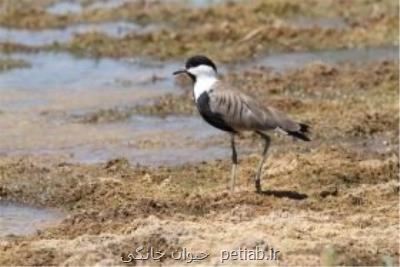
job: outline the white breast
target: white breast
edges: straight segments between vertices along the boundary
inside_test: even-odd
[[[196,103],[197,101],[197,100],[203,92],[207,92],[212,89],[213,85],[217,82],[217,79],[214,77],[198,77],[194,85],[194,93]]]

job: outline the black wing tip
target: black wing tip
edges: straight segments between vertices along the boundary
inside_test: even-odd
[[[300,123],[299,122],[300,127],[300,131],[301,133],[305,133],[305,134],[309,133],[310,127],[308,124]]]
[[[302,140],[305,141],[311,141],[311,140],[308,136],[301,132],[288,132],[288,134],[292,136]]]
[[[298,131],[289,131],[288,134],[304,141],[311,141],[310,137],[306,135],[310,133],[310,126],[306,124],[302,123],[299,123],[300,127],[300,130]]]

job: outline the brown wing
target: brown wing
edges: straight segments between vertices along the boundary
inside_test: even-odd
[[[225,89],[216,89],[212,91],[208,94],[210,98],[209,103],[210,110],[214,113],[219,114],[226,123],[236,130],[257,130],[261,131],[274,129],[278,127],[285,131],[296,131],[300,130],[300,125],[297,123],[291,120],[283,113],[271,107],[266,107],[262,105],[252,97],[238,91]]]

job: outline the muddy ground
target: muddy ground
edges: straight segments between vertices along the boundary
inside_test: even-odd
[[[69,42],[52,44],[35,47],[28,47],[6,42],[0,47],[3,51],[36,49],[55,50],[67,50],[74,54],[98,57],[125,57],[142,55],[168,59],[172,57],[184,58],[195,53],[204,53],[216,59],[226,62],[244,60],[277,51],[299,51],[392,45],[398,44],[398,6],[394,1],[388,0],[377,3],[361,0],[352,2],[342,1],[273,1],[229,2],[198,9],[185,5],[180,1],[136,1],[124,3],[115,7],[103,9],[83,9],[80,13],[53,14],[46,9],[50,1],[46,0],[17,2],[6,0],[3,4],[5,12],[0,12],[0,25],[13,28],[27,28],[35,30],[50,28],[62,28],[71,25],[119,20],[136,22],[142,25],[153,25],[156,30],[145,33],[133,33],[117,39],[96,30],[85,34],[78,34]],[[319,19],[326,26],[310,23],[300,23],[299,15],[305,22]]]
[[[225,261],[230,265],[399,265],[399,259],[399,75],[398,58],[352,62],[329,63],[318,61],[279,71],[254,62],[267,52],[310,51],[334,48],[394,46],[398,44],[398,5],[391,1],[355,1],[353,6],[346,1],[255,1],[250,6],[243,3],[224,3],[203,8],[153,2],[145,4],[136,2],[102,10],[85,9],[92,1],[83,1],[83,12],[56,16],[47,11],[48,6],[58,1],[26,1],[17,6],[14,1],[0,0],[0,7],[8,6],[0,15],[0,24],[8,27],[38,29],[63,27],[76,23],[126,19],[141,23],[165,23],[167,27],[151,33],[112,38],[96,33],[82,35],[67,43],[39,47],[7,41],[0,43],[1,52],[40,52],[52,60],[47,51],[68,51],[74,55],[125,58],[139,55],[171,60],[169,66],[183,65],[182,57],[201,51],[222,62],[233,63],[221,72],[221,79],[288,113],[294,118],[311,125],[313,141],[306,143],[275,134],[262,180],[263,193],[256,195],[252,180],[262,146],[256,135],[248,134],[239,137],[239,179],[234,193],[227,189],[230,166],[229,144],[226,136],[201,123],[193,104],[189,81],[182,76],[171,82],[169,67],[162,68],[162,75],[143,75],[129,79],[125,69],[112,60],[98,63],[105,76],[118,67],[119,81],[101,83],[91,78],[75,87],[55,84],[60,90],[52,91],[51,74],[43,84],[32,78],[32,87],[6,91],[12,76],[1,76],[0,137],[0,201],[56,210],[63,214],[60,220],[27,235],[0,235],[0,265],[157,265],[196,264],[221,265],[221,250],[252,249],[279,250],[278,261],[262,260]],[[346,28],[299,27],[289,23],[298,14],[310,18],[342,18]],[[139,246],[164,251],[166,255],[159,260],[122,262]],[[172,259],[170,253],[184,249],[196,253],[208,253],[208,257],[202,261],[189,263]],[[37,68],[28,60],[10,57],[0,62],[0,71],[14,71],[19,68]],[[90,65],[92,61],[74,61],[61,53],[60,61],[70,60],[72,66]],[[104,158],[89,154],[98,151],[108,155]],[[68,72],[74,79],[86,80],[85,76],[74,76]]]

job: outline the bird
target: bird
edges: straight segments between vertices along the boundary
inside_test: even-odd
[[[203,55],[196,55],[187,59],[184,68],[173,72],[173,75],[185,74],[190,77],[193,83],[193,96],[195,104],[201,116],[207,123],[216,128],[226,132],[230,135],[230,144],[232,151],[232,163],[230,179],[230,190],[234,192],[237,175],[238,158],[235,143],[235,136],[244,132],[254,132],[260,136],[264,141],[264,145],[261,156],[254,178],[254,184],[257,193],[261,193],[261,176],[263,167],[266,160],[268,150],[271,142],[270,131],[275,130],[298,139],[305,141],[310,141],[310,125],[294,121],[281,111],[269,105],[265,105],[253,97],[232,86],[225,83],[218,78],[217,66],[211,59]]]

